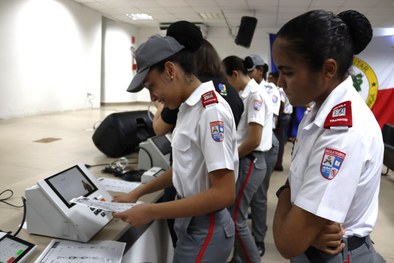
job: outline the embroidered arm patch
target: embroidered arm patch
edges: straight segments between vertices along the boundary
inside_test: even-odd
[[[345,158],[346,154],[340,151],[329,148],[326,148],[323,155],[320,167],[320,171],[322,175],[325,179],[332,180],[338,173],[343,162]]]
[[[218,142],[222,142],[224,138],[224,122],[222,121],[213,121],[215,122],[210,122],[210,125],[211,135],[214,141]]]

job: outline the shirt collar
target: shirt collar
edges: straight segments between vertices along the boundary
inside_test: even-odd
[[[334,106],[346,100],[347,100],[347,95],[346,97],[348,87],[352,87],[353,85],[352,79],[350,75],[333,90],[331,92],[324,102],[323,103],[317,113],[315,118],[314,123],[315,124],[320,127],[323,127],[325,119],[327,118],[327,116]],[[312,110],[316,110],[318,109],[314,109]]]
[[[201,96],[205,93],[209,91],[215,90],[215,88],[212,81],[206,81],[208,82],[204,82],[196,89],[194,91],[189,97],[183,104],[188,104],[186,105],[192,106],[196,105],[201,99]]]
[[[250,93],[254,90],[255,87],[258,87],[259,84],[253,79],[250,79],[245,88],[241,91],[239,93],[242,98],[244,98],[248,97]]]

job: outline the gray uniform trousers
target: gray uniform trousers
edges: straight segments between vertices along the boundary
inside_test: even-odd
[[[264,179],[257,191],[254,195],[250,204],[251,209],[252,221],[252,231],[254,238],[256,242],[264,242],[265,237],[267,229],[266,220],[267,222],[267,197],[270,179],[276,163],[279,149],[279,141],[273,133],[272,140],[272,147],[268,152],[264,152],[264,156],[266,163],[266,174]]]
[[[234,204],[231,208],[231,214],[235,223],[235,228],[236,232],[233,257],[231,262],[243,262],[258,263],[260,262],[260,258],[257,247],[253,238],[247,222],[249,205],[253,196],[264,179],[266,168],[265,160],[263,152],[253,152],[253,157],[251,156],[241,158],[239,167],[240,169],[239,176],[236,185],[236,199]]]
[[[381,255],[377,253],[369,236],[367,236],[363,244],[357,248],[350,251],[348,250],[348,246],[346,245],[343,251],[337,255],[331,256],[324,253],[314,248],[314,253],[308,256],[304,254],[291,259],[290,262],[293,263],[384,263],[386,262]],[[344,242],[347,243],[346,238],[344,238]]]
[[[234,244],[235,229],[234,224],[229,211],[226,208],[206,215],[192,217],[175,219],[174,228],[178,238],[174,254],[173,263],[204,262],[209,263],[214,262],[221,263],[225,263],[229,257]]]

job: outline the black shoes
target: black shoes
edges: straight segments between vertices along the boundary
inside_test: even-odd
[[[265,253],[265,246],[264,242],[256,242],[256,244],[260,257],[262,257]]]

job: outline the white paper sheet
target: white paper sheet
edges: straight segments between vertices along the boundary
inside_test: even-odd
[[[137,187],[142,183],[138,182],[128,182],[123,180],[108,178],[104,178],[102,177],[98,179],[99,183],[103,186],[106,191],[110,191],[117,192],[127,193],[131,191]]]
[[[74,198],[69,202],[75,203],[81,205],[83,205],[94,208],[99,209],[110,212],[121,212],[131,208],[135,205],[143,202],[131,203],[115,203],[106,201],[102,201],[95,199],[90,198],[81,196],[81,197]]]
[[[121,263],[126,244],[127,243],[116,241],[92,241],[88,243],[83,243],[65,240],[53,239],[35,262],[36,263],[67,263],[71,262],[86,263]]]

